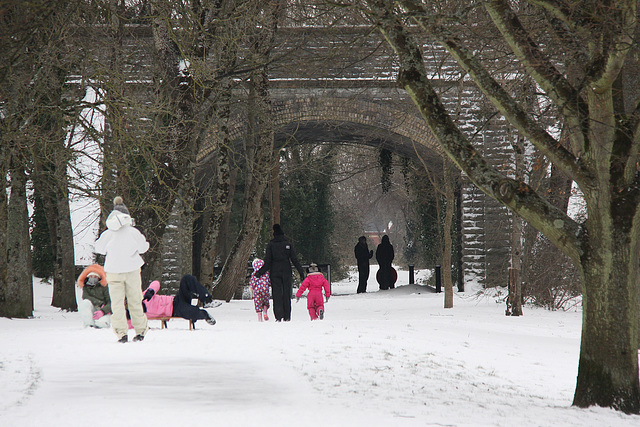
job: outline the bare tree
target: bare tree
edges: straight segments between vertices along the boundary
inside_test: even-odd
[[[9,167],[12,192],[7,214],[7,246],[8,256],[16,267],[7,272],[7,286],[14,286],[12,300],[17,301],[21,294],[18,289],[29,288],[21,291],[25,298],[32,293],[29,254],[17,254],[18,250],[30,251],[28,225],[25,231],[22,205],[24,174],[28,173],[33,185],[38,186],[47,207],[47,218],[55,255],[53,305],[68,310],[76,310],[73,235],[69,208],[67,166],[70,158],[66,137],[69,117],[73,117],[79,102],[74,99],[76,94],[68,90],[66,84],[72,68],[79,60],[81,50],[72,48],[74,34],[80,27],[76,20],[84,2],[42,2],[20,3],[16,2],[3,10],[3,28],[9,31],[2,34],[3,70],[3,77],[0,89],[0,98],[2,102],[2,143],[11,162]],[[16,308],[25,309],[26,304],[18,304]]]
[[[232,91],[235,87],[233,78],[239,63],[239,40],[243,40],[248,30],[247,25],[252,21],[243,19],[251,2],[220,1],[209,10],[206,26],[209,37],[203,41],[214,54],[216,92],[209,95],[212,104],[211,123],[207,129],[213,134],[209,139],[214,139],[216,148],[215,161],[215,172],[209,184],[200,183],[199,187],[204,189],[201,233],[203,240],[200,250],[200,263],[198,271],[200,280],[208,284],[213,283],[215,278],[214,271],[216,260],[224,262],[223,255],[216,250],[221,236],[221,232],[232,206],[234,190],[232,186],[235,174],[232,163],[233,143],[229,134],[229,122],[231,118]]]
[[[61,309],[73,311],[77,310],[75,287],[75,253],[69,201],[69,182],[67,170],[71,159],[71,152],[67,143],[68,123],[62,113],[64,106],[63,94],[66,80],[75,61],[59,51],[58,46],[64,46],[65,41],[63,19],[68,19],[68,14],[60,14],[52,27],[58,31],[41,31],[42,35],[47,38],[46,51],[38,65],[40,71],[39,82],[34,89],[39,95],[36,99],[40,109],[35,120],[38,138],[34,145],[34,166],[30,176],[34,185],[39,188],[41,197],[44,202],[54,256],[53,292],[52,305]]]
[[[369,0],[366,4],[370,18],[397,53],[400,64],[398,81],[407,91],[446,153],[479,188],[524,218],[573,260],[583,276],[583,325],[577,383],[573,404],[582,407],[596,405],[610,407],[629,413],[640,413],[640,391],[638,375],[638,252],[640,248],[640,177],[637,164],[640,151],[640,116],[637,100],[625,100],[625,96],[634,94],[622,85],[625,67],[631,59],[630,52],[637,49],[637,2],[633,0],[618,1],[613,5],[607,1],[532,1],[527,14],[519,14],[519,2],[496,0],[480,2],[429,2]],[[552,162],[576,183],[583,192],[588,214],[585,221],[577,222],[547,200],[526,183],[506,176],[487,163],[446,110],[426,72],[421,50],[415,38],[414,28],[438,41],[460,65],[504,117]],[[510,54],[536,82],[546,101],[555,106],[567,127],[569,146],[565,146],[500,85],[490,62],[483,62],[487,50],[471,51],[473,38],[462,38],[465,32],[480,31],[479,25],[489,24],[485,29],[502,38],[494,38],[494,43]],[[570,64],[573,79],[569,79],[562,64]]]
[[[42,24],[42,20],[34,20],[33,26],[20,30],[22,24],[28,23],[29,9],[23,9],[16,5],[1,15],[0,49],[2,61],[0,80],[0,171],[2,175],[2,199],[0,203],[0,297],[0,316],[25,318],[33,315],[33,294],[30,261],[30,242],[28,232],[28,219],[26,193],[26,160],[24,156],[27,143],[22,140],[23,134],[20,126],[24,121],[15,98],[30,75],[26,46],[32,44],[32,31]],[[11,193],[8,199],[7,190]]]
[[[249,257],[255,245],[263,220],[261,203],[267,186],[269,175],[273,167],[273,154],[274,130],[272,117],[267,66],[274,40],[282,5],[281,0],[271,0],[257,8],[254,17],[259,19],[252,35],[250,50],[255,64],[263,64],[251,71],[249,83],[249,131],[246,139],[247,173],[245,191],[245,200],[243,224],[240,232],[223,268],[221,275],[212,294],[216,298],[230,300],[236,289],[245,279]]]

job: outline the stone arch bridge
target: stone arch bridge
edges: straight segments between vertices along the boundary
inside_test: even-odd
[[[299,142],[347,142],[387,148],[400,155],[419,159],[435,173],[441,173],[441,149],[405,91],[396,85],[397,65],[391,51],[376,33],[361,27],[336,28],[280,28],[273,55],[275,59],[269,71],[272,109],[276,126],[276,145],[283,145],[292,139]],[[460,202],[458,212],[461,235],[460,245],[462,257],[461,269],[464,282],[477,281],[487,286],[506,285],[510,256],[510,212],[480,191],[467,179],[463,178],[459,192]],[[502,117],[483,101],[477,90],[438,45],[424,40],[423,50],[426,63],[446,105],[456,112],[455,119],[488,161],[509,174],[513,162],[509,139],[508,127]],[[247,121],[241,102],[231,109],[233,120],[229,131],[233,139],[242,139]],[[215,141],[203,147],[197,157],[200,170],[211,168]],[[246,97],[246,91],[237,89],[237,100]],[[151,45],[148,31],[145,44]]]

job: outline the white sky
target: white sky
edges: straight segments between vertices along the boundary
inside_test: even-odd
[[[368,294],[355,294],[357,277],[333,285],[334,295],[326,305],[325,320],[310,322],[304,298],[294,304],[291,323],[258,322],[251,300],[234,300],[212,310],[218,322],[214,327],[198,321],[196,331],[189,331],[187,320],[171,320],[167,330],[161,330],[158,320],[149,322],[152,328],[142,343],[118,344],[112,330],[83,329],[78,313],[61,312],[50,306],[51,286],[35,282],[35,317],[31,319],[0,319],[0,426],[16,427],[51,426],[79,427],[212,425],[219,426],[427,426],[639,426],[640,416],[629,416],[604,408],[579,409],[571,406],[577,373],[581,315],[580,311],[552,312],[525,306],[523,317],[505,317],[502,298],[465,293],[455,294],[453,309],[443,309],[443,294],[429,293],[424,287],[407,285],[408,273],[400,270],[397,289],[377,292],[373,280],[376,270],[373,264]],[[425,273],[416,272],[419,283]]]
[[[70,181],[75,185],[84,189],[87,193],[77,191],[72,188],[70,192],[70,204],[71,218],[74,235],[75,257],[76,265],[88,265],[93,263],[93,245],[97,237],[99,224],[100,207],[98,201],[91,197],[87,197],[86,193],[96,194],[96,189],[99,184],[102,173],[101,165],[102,153],[99,143],[93,140],[90,135],[81,125],[70,131],[69,143],[77,156],[74,163],[73,168],[69,168]],[[81,113],[84,123],[90,124],[99,132],[103,132],[104,122],[104,116],[101,112],[102,106],[95,109],[86,108]],[[98,94],[89,84],[83,102],[94,103],[98,100]]]

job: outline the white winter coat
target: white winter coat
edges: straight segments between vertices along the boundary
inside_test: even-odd
[[[111,212],[106,221],[107,229],[103,232],[95,243],[94,252],[105,255],[104,271],[108,273],[125,273],[137,270],[145,263],[140,255],[149,249],[149,244],[146,240],[145,236],[137,229],[133,225],[130,215],[116,210]]]

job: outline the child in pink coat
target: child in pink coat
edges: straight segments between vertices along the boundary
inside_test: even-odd
[[[316,264],[312,263],[309,268],[309,273],[304,280],[296,294],[297,302],[304,292],[309,288],[309,292],[307,296],[307,307],[311,320],[322,319],[324,318],[324,303],[322,291],[324,287],[324,292],[327,303],[330,297],[330,284],[319,270]]]
[[[201,319],[206,321],[209,325],[215,325],[216,321],[207,310],[191,305],[191,300],[196,298],[204,303],[211,302],[211,295],[197,280],[193,275],[186,275],[182,277],[178,294],[174,296],[164,295],[159,295],[160,281],[153,281],[144,293],[142,302],[146,315],[149,319],[167,317],[180,317],[191,320],[195,323],[196,321]]]
[[[264,260],[256,258],[252,263],[253,271],[249,283],[251,287],[255,309],[258,315],[258,319],[260,322],[264,320],[267,321],[269,320],[268,314],[270,294],[270,276],[268,271],[260,277],[256,277],[256,273],[264,264]]]
[[[174,296],[164,295],[159,295],[158,292],[160,289],[160,282],[156,280],[151,282],[150,286],[147,289],[144,294],[143,303],[147,317],[149,318],[168,317],[172,317],[173,313],[173,308]]]

